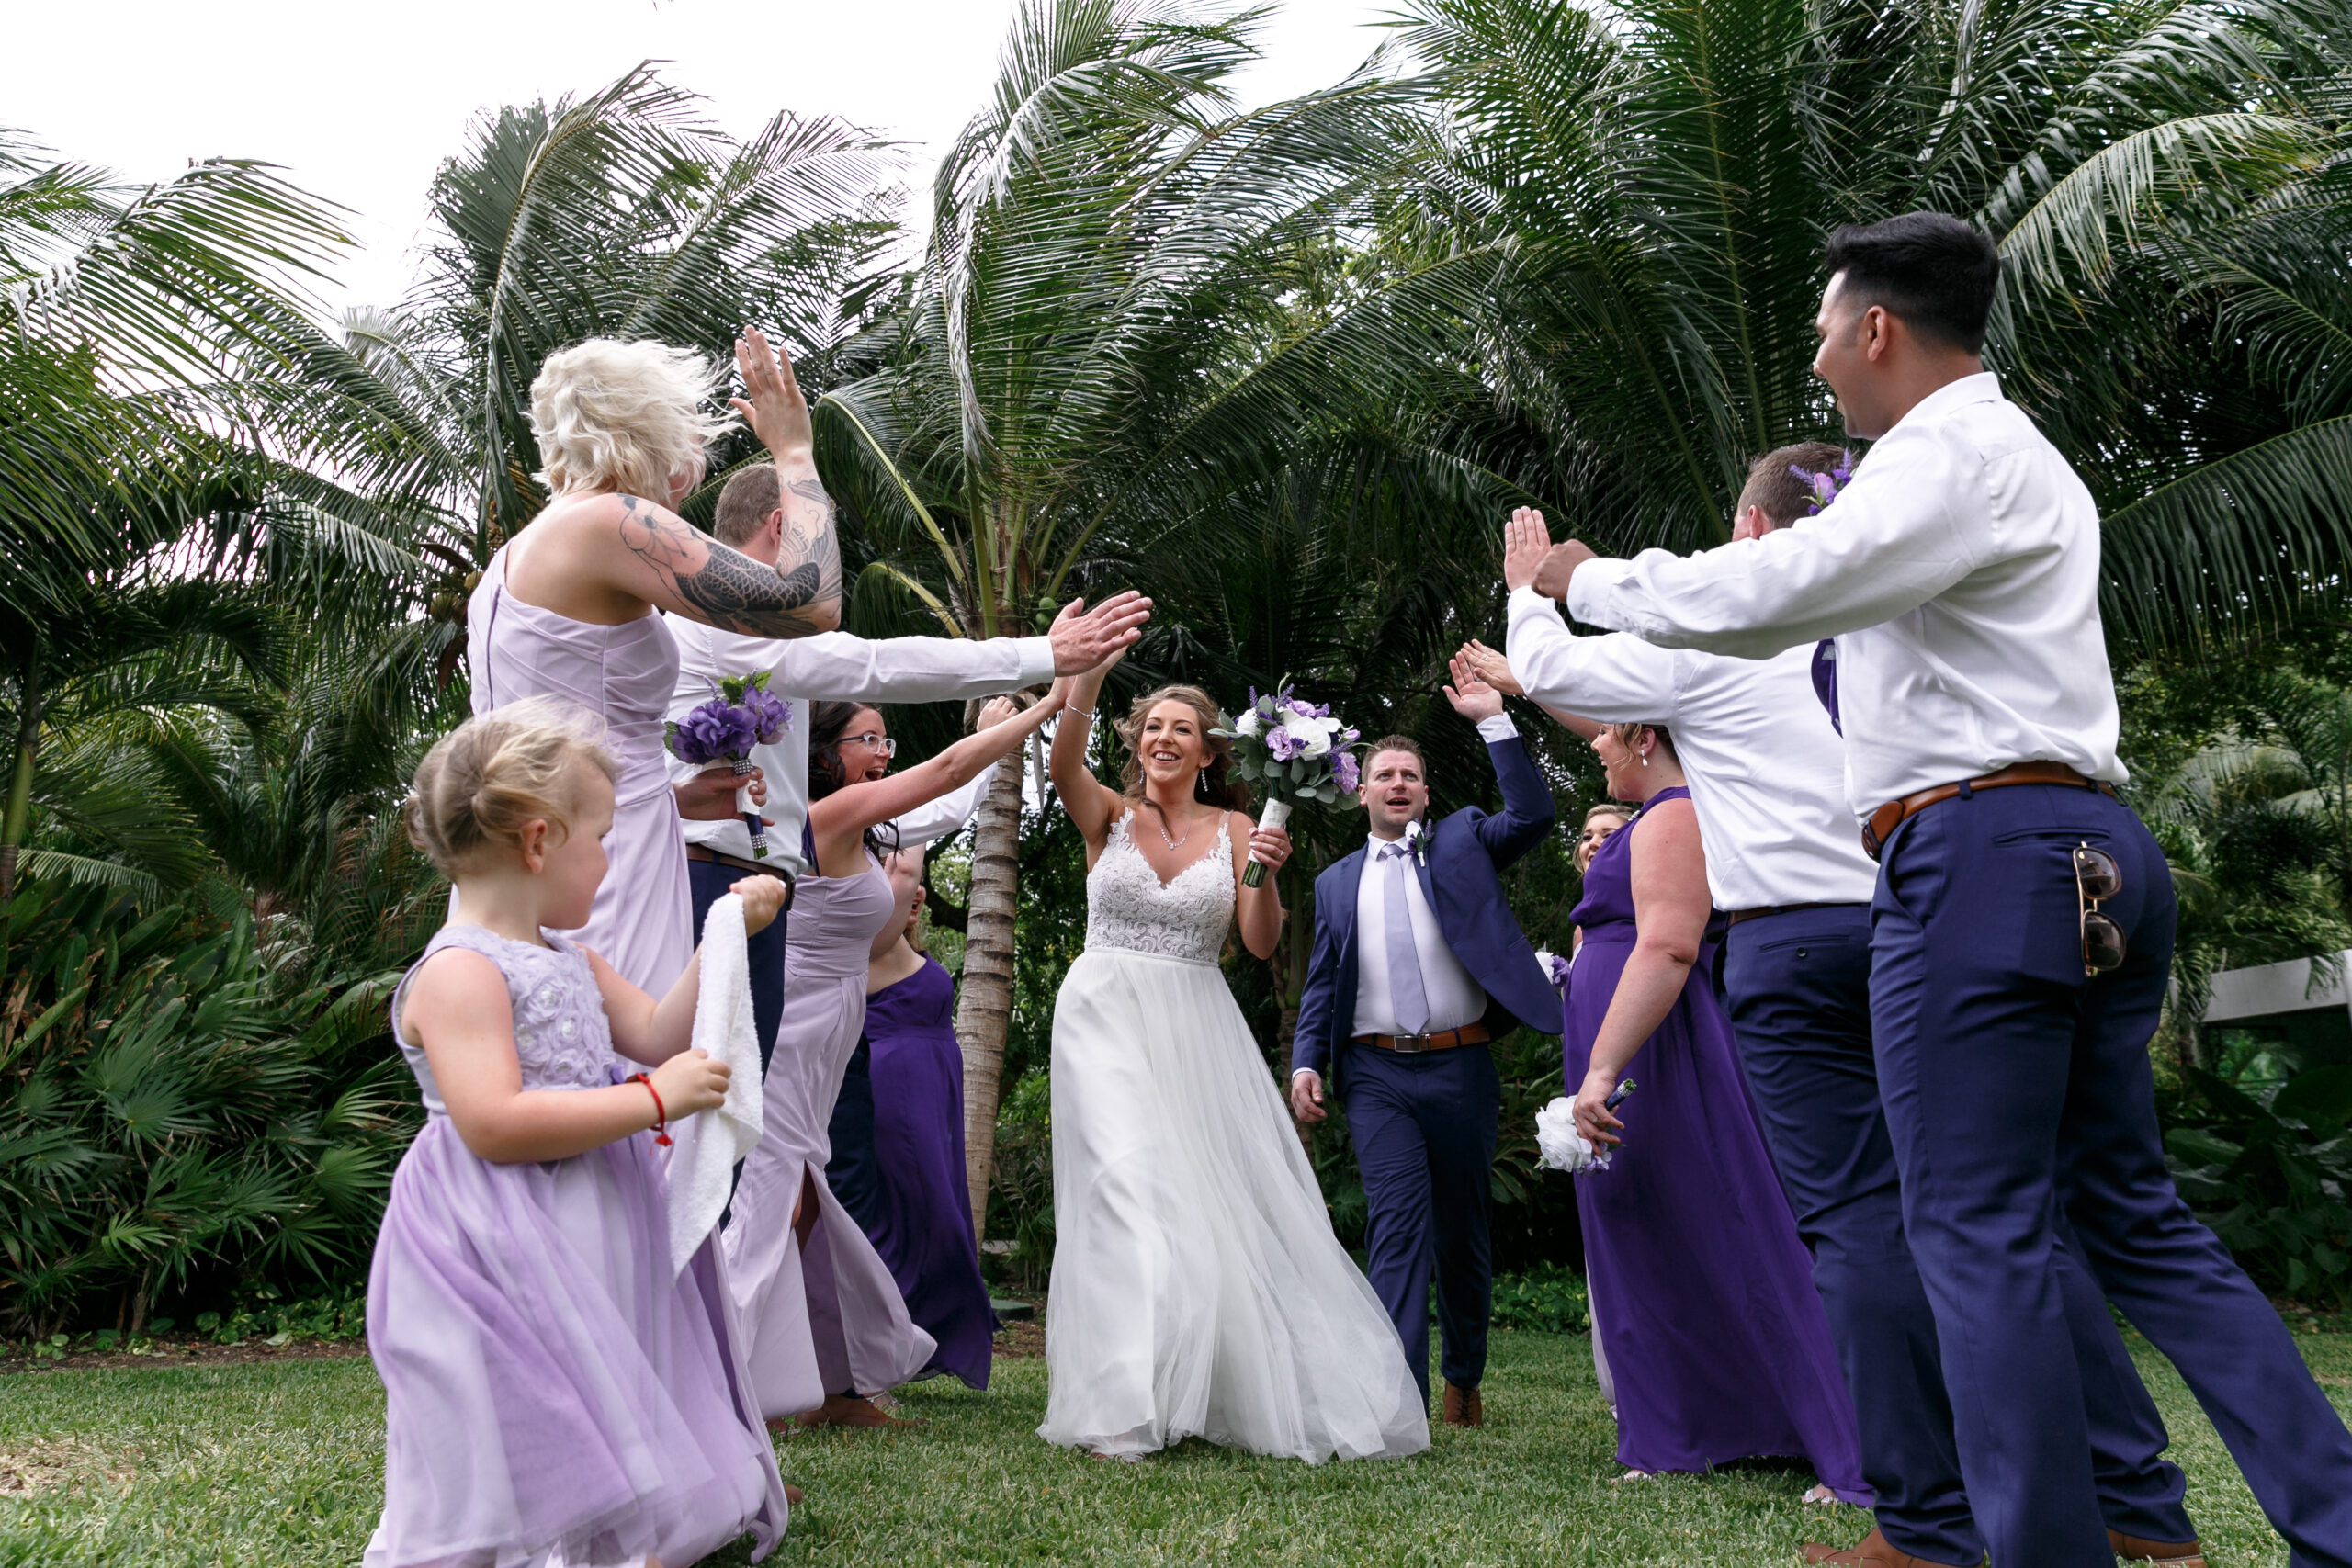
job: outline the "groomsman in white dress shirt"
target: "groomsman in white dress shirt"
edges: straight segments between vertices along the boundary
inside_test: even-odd
[[[807,810],[808,706],[811,699],[914,703],[989,696],[1048,682],[1057,674],[1090,669],[1136,639],[1149,613],[1149,600],[1124,592],[1088,612],[1080,602],[1065,607],[1046,636],[984,640],[923,637],[872,640],[838,631],[789,641],[757,637],[669,615],[681,659],[670,714],[676,719],[712,696],[720,677],[772,671],[768,690],[789,704],[792,723],[776,743],[755,748],[752,758],[767,783],[768,857],[755,860],[749,828],[740,815],[714,820],[684,820],[697,942],[708,907],[747,871],[797,877],[809,870],[801,851]],[[717,538],[755,559],[772,564],[780,548],[783,509],[777,472],[772,464],[740,468],[723,486],[713,527]],[[772,1051],[781,1011],[788,915],[750,940],[755,1024],[763,1067]],[[967,820],[994,777],[992,768],[969,784],[897,821],[900,843],[912,846],[952,833]],[[698,772],[671,757],[673,782]]]
[[[1702,829],[1712,902],[1729,918],[1719,979],[1770,1152],[1808,1249],[1858,1419],[1865,1477],[1876,1495],[1874,1532],[1856,1548],[1807,1547],[1808,1555],[1840,1568],[1978,1564],[1985,1556],[1961,1472],[1931,1310],[1903,1233],[1898,1173],[1879,1091],[1869,1021],[1870,908],[1877,870],[1860,846],[1844,795],[1843,743],[1814,686],[1814,648],[1799,646],[1762,660],[1655,646],[1627,633],[1575,637],[1552,602],[1530,587],[1549,546],[1542,513],[1522,508],[1506,533],[1509,671],[1494,670],[1488,649],[1464,649],[1492,682],[1525,694],[1584,734],[1604,722],[1664,722],[1671,730]],[[2081,1370],[2101,1516],[2120,1555],[2182,1560],[2197,1552],[2181,1471],[2163,1459],[2169,1437],[2123,1346],[2101,1292],[2062,1236],[2057,1257],[2063,1305]],[[1820,507],[1815,482],[1848,463],[1841,448],[1816,441],[1781,448],[1756,461],[1735,509],[1734,538],[1761,537]]]
[[[1848,800],[1880,865],[1871,912],[1871,1020],[1881,1093],[1901,1179],[1905,1232],[1933,1310],[1968,1499],[1996,1563],[2108,1568],[2112,1555],[2100,1517],[2082,1383],[2057,1270],[2062,1214],[2109,1297],[2182,1371],[2300,1568],[2352,1566],[2352,1438],[2305,1366],[2277,1313],[2177,1196],[2163,1158],[2146,1049],[2167,990],[2176,913],[2168,865],[2148,831],[2118,797],[2120,721],[2101,626],[2098,516],[2086,487],[1980,362],[2000,266],[1990,241],[1958,219],[1923,211],[1837,232],[1828,243],[1815,369],[1834,390],[1849,434],[1875,444],[1820,516],[1695,556],[1604,560],[1576,541],[1551,547],[1533,583],[1579,619],[1659,643],[1759,659],[1834,637],[1834,710],[1843,721]]]

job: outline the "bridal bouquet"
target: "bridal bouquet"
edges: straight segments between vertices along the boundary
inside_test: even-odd
[[[729,762],[736,777],[752,772],[751,751],[755,745],[774,744],[790,727],[790,705],[766,690],[770,672],[763,671],[748,676],[729,676],[716,683],[714,697],[692,709],[683,719],[665,724],[665,743],[673,755],[697,769],[723,760]],[[750,829],[753,857],[765,858],[768,853],[764,825],[746,789],[739,789],[737,806]]]
[[[1295,803],[1311,799],[1326,806],[1356,792],[1360,782],[1359,762],[1349,748],[1360,739],[1360,732],[1331,715],[1328,705],[1313,705],[1298,697],[1286,681],[1273,692],[1261,696],[1252,687],[1250,705],[1238,717],[1227,719],[1214,733],[1230,739],[1243,778],[1260,783],[1267,795],[1259,824],[1263,829],[1283,829]],[[1266,868],[1253,858],[1242,873],[1245,886],[1261,886]]]

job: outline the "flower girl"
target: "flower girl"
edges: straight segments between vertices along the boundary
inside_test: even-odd
[[[700,974],[697,961],[659,1002],[622,979],[596,954],[547,932],[582,925],[607,864],[600,840],[613,821],[615,763],[561,707],[536,701],[498,709],[462,725],[426,755],[405,808],[409,836],[457,886],[455,911],[393,995],[394,1035],[418,1081],[429,1118],[398,1168],[373,1259],[368,1300],[368,1345],[387,1392],[386,1506],[364,1560],[369,1568],[614,1568],[686,1563],[754,1529],[764,1551],[784,1523],[772,1448],[731,1390],[728,1356],[695,1269],[673,1277],[659,1141],[665,1123],[719,1105],[729,1069],[687,1045]],[[751,931],[775,919],[784,892],[773,877],[738,882]]]

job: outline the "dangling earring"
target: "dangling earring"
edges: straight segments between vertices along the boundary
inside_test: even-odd
[[[1645,768],[1651,765],[1648,751],[1645,751],[1640,754],[1640,765]]]
[[[1205,779],[1208,769],[1204,766],[1196,770],[1195,791],[1196,798],[1204,798],[1206,792]]]

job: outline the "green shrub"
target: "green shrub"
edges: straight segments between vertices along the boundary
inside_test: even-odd
[[[2179,1190],[2262,1288],[2330,1310],[2352,1309],[2352,1066],[2307,1071],[2278,1088],[2248,1092],[2211,1073],[2191,1067],[2185,1074],[2206,1113],[2185,1115],[2165,1133],[2166,1156]]]
[[[407,1098],[391,1092],[398,1058],[366,1052],[355,1075],[353,1042],[380,1037],[381,985],[348,987],[339,996],[273,964],[242,908],[222,917],[180,903],[144,912],[122,893],[27,885],[8,909],[9,974],[0,996],[0,1325],[41,1337],[93,1319],[139,1335],[162,1297],[225,1272],[249,1292],[272,1281],[325,1280],[356,1269],[369,1251],[395,1156],[411,1122]]]
[[[1521,1273],[1497,1277],[1493,1283],[1492,1326],[1552,1333],[1588,1333],[1589,1318],[1584,1279],[1565,1265],[1547,1262]]]

